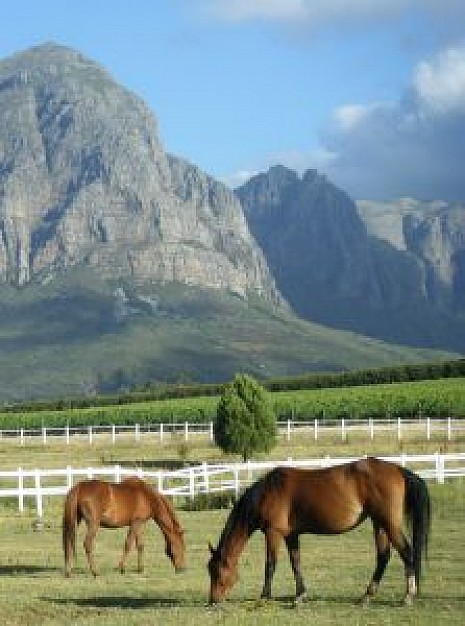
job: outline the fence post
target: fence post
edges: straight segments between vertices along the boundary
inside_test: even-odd
[[[239,468],[237,463],[234,467],[234,487],[236,499],[239,495],[240,489]]]
[[[184,424],[184,437],[185,441],[188,441],[189,437],[189,423],[186,421]]]
[[[208,464],[204,461],[202,465],[203,471],[204,485],[205,493],[209,494],[209,487],[210,489],[209,481]]]
[[[38,518],[42,520],[43,514],[43,502],[41,486],[41,481],[40,470],[36,468],[35,473],[35,481],[36,509]]]
[[[431,421],[430,416],[427,416],[426,421],[426,436],[428,441],[430,440],[431,436]]]
[[[163,423],[160,423],[159,427],[159,431],[160,443],[163,443],[164,437],[164,427]]]
[[[68,446],[70,443],[70,431],[69,424],[67,424],[65,429],[66,443]]]
[[[374,438],[374,421],[372,417],[371,418],[370,416],[369,421],[370,439],[373,440]]]
[[[291,437],[291,420],[288,419],[287,422],[287,441],[290,441]]]
[[[43,444],[46,445],[47,441],[47,429],[48,428],[44,427],[42,429],[42,434]]]
[[[402,428],[401,422],[401,418],[399,416],[397,419],[397,437],[398,441],[400,441],[402,436],[401,428]]]
[[[117,483],[121,482],[121,467],[118,463],[114,466],[114,470],[115,482],[117,482]]]
[[[213,421],[210,421],[209,428],[209,436],[210,442],[213,442],[214,440],[214,428]]]
[[[194,499],[195,495],[195,471],[193,467],[190,467],[189,472],[189,494],[191,499]]]
[[[89,445],[92,445],[93,441],[93,430],[92,426],[89,426],[88,429],[88,433]]]
[[[318,439],[318,421],[316,418],[314,421],[314,438],[316,442]]]
[[[21,467],[19,467],[18,470],[18,504],[20,513],[24,513],[24,481],[23,472]]]
[[[23,446],[24,446],[24,428],[21,428],[20,431],[20,445]]]
[[[160,469],[157,473],[157,487],[159,492],[162,493],[163,493],[163,473]]]
[[[345,418],[342,418],[341,421],[341,438],[344,443],[346,440],[346,433],[345,422]]]
[[[449,442],[452,438],[452,421],[450,416],[448,416],[447,421],[447,439]]]
[[[437,452],[436,455],[436,478],[438,483],[440,484],[444,484],[445,480],[445,461],[444,457],[441,453]]]
[[[138,442],[140,441],[140,426],[137,422],[135,425],[135,441]]]
[[[71,466],[68,465],[66,469],[66,474],[67,488],[68,490],[72,488],[73,484],[73,477],[72,470]]]
[[[115,444],[116,440],[116,428],[114,424],[113,423],[111,428],[112,430],[112,444]]]

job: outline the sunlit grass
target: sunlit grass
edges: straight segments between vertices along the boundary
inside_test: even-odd
[[[105,625],[202,624],[271,624],[363,625],[374,624],[462,624],[465,607],[465,534],[462,529],[465,516],[465,480],[457,479],[444,485],[430,484],[434,509],[432,537],[421,597],[411,609],[400,606],[405,587],[399,557],[393,556],[378,596],[368,609],[361,609],[353,602],[363,592],[374,567],[374,549],[369,523],[345,535],[334,537],[304,536],[302,540],[303,569],[310,592],[308,601],[296,610],[292,608],[293,581],[285,549],[281,551],[273,588],[274,600],[267,602],[259,601],[264,569],[264,543],[261,533],[254,534],[245,549],[239,564],[239,580],[221,609],[208,608],[207,541],[216,542],[227,517],[227,510],[186,512],[177,501],[178,515],[186,531],[188,571],[177,576],[164,553],[162,534],[150,522],[145,531],[146,569],[142,576],[135,571],[135,554],[130,560],[127,574],[123,577],[116,569],[125,534],[123,530],[101,530],[97,537],[96,558],[101,574],[95,581],[89,573],[82,548],[83,528],[79,530],[75,573],[70,580],[64,578],[61,539],[62,498],[48,498],[44,508],[44,531],[33,530],[36,515],[32,499],[21,516],[14,500],[0,501],[0,597],[3,623],[13,626],[47,624]],[[29,443],[23,447],[11,441],[0,442],[1,468],[87,466],[118,463],[134,466],[142,462],[168,465],[174,461],[181,463],[178,437],[163,443],[144,438],[138,443],[129,439],[96,443]],[[278,459],[365,454],[396,454],[403,450],[410,452],[433,452],[446,442],[439,437],[428,442],[423,438],[412,437],[400,442],[393,438],[340,441],[336,436],[315,442],[310,435],[287,442],[284,437],[272,454]],[[218,449],[206,440],[200,438],[189,443],[187,462],[224,458]],[[463,450],[463,443],[451,441],[448,449]]]
[[[272,624],[410,624],[462,624],[465,607],[465,537],[463,530],[465,507],[465,482],[458,480],[445,485],[431,485],[434,510],[433,534],[422,589],[422,595],[411,609],[401,606],[404,589],[403,573],[399,558],[394,554],[378,595],[369,608],[361,609],[353,602],[364,590],[375,562],[370,524],[344,535],[335,537],[303,536],[302,541],[303,569],[310,592],[308,601],[296,610],[292,608],[293,581],[285,549],[281,551],[273,588],[274,599],[268,602],[259,601],[264,569],[264,542],[261,533],[254,534],[244,550],[239,565],[240,578],[224,605],[219,610],[207,607],[209,581],[205,565],[208,557],[207,540],[215,543],[227,517],[227,511],[190,512],[179,509],[178,515],[185,528],[188,551],[188,569],[183,575],[176,575],[164,553],[161,533],[150,523],[145,530],[146,570],[142,575],[135,572],[135,554],[129,562],[128,573],[123,576],[115,569],[124,538],[124,531],[101,530],[97,538],[96,556],[101,574],[95,581],[89,573],[81,545],[84,529],[79,530],[76,569],[71,579],[64,579],[61,546],[61,504],[57,501],[46,509],[45,527],[42,532],[33,532],[33,512],[20,516],[12,509],[2,509],[0,517],[0,596],[3,623],[12,625],[63,624],[109,625],[144,624]]]

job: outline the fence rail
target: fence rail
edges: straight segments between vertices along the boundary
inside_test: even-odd
[[[213,422],[199,423],[178,422],[155,424],[151,423],[128,425],[106,425],[53,427],[5,429],[0,431],[0,441],[17,442],[22,446],[30,442],[37,443],[38,439],[45,445],[52,442],[63,441],[68,445],[76,441],[86,441],[90,444],[100,440],[110,441],[114,444],[122,438],[131,438],[137,442],[148,439],[162,443],[175,436],[187,441],[200,437],[207,437],[211,442],[213,438]],[[398,418],[384,419],[344,419],[338,420],[316,419],[308,421],[296,421],[290,420],[278,422],[278,433],[289,441],[295,436],[306,434],[317,440],[328,434],[339,437],[343,442],[351,435],[365,436],[372,440],[378,436],[393,435],[400,441],[407,433],[425,437],[426,441],[437,435],[450,441],[456,437],[465,436],[465,418],[454,418],[450,417],[438,418],[424,417],[410,420]]]
[[[193,498],[200,493],[230,492],[237,495],[243,487],[249,484],[264,472],[278,465],[283,465],[310,468],[326,467],[350,461],[361,457],[341,458],[325,458],[296,461],[290,460],[279,462],[254,462],[212,465],[206,463],[173,471],[164,470],[150,471],[138,468],[123,467],[119,465],[109,467],[91,468],[40,469],[28,470],[22,468],[12,471],[0,471],[0,498],[13,498],[17,500],[19,512],[24,512],[25,500],[31,498],[35,501],[35,508],[39,520],[44,516],[44,500],[49,497],[64,496],[76,481],[85,479],[100,478],[118,482],[127,476],[138,476],[150,482],[160,491],[170,496]],[[409,467],[426,479],[444,483],[446,479],[465,477],[465,453],[447,454],[436,453],[427,455],[406,455],[382,457],[387,460]]]

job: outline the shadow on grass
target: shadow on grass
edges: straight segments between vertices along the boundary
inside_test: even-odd
[[[10,564],[12,565],[0,565],[0,577],[5,576],[31,576],[55,573],[61,572],[60,568],[52,567],[45,567],[39,566],[18,564],[18,565]]]
[[[133,610],[133,609],[172,608],[194,606],[198,606],[203,604],[194,602],[190,603],[183,599],[160,597],[147,597],[143,598],[133,597],[109,596],[97,596],[99,597],[75,598],[59,598],[43,597],[42,600],[56,604],[63,605],[68,605],[72,604],[78,607],[84,608],[107,609],[115,608]]]

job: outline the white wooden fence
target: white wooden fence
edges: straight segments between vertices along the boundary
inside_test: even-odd
[[[92,478],[100,478],[116,482],[129,475],[136,475],[150,482],[162,492],[171,496],[193,498],[200,493],[230,492],[237,495],[243,487],[249,484],[264,472],[278,465],[312,468],[336,465],[361,457],[343,458],[325,458],[297,461],[289,460],[280,462],[252,462],[232,464],[210,465],[206,463],[173,471],[162,470],[154,471],[119,466],[94,468],[37,469],[31,470],[21,469],[0,472],[0,498],[14,498],[18,503],[19,512],[24,512],[26,498],[32,498],[35,502],[35,508],[39,520],[43,517],[45,500],[50,497],[64,496],[76,481]],[[424,478],[442,483],[447,479],[465,476],[465,453],[449,454],[436,453],[427,455],[406,455],[383,457],[388,460],[411,468]]]
[[[400,418],[384,419],[347,419],[336,420],[316,419],[309,421],[294,421],[290,420],[278,422],[278,432],[289,441],[295,436],[306,435],[318,440],[326,435],[336,436],[344,442],[350,436],[358,436],[368,438],[372,440],[379,436],[394,436],[399,440],[408,435],[414,434],[427,440],[440,436],[449,441],[460,436],[465,436],[465,418],[436,418],[425,417],[409,420]],[[101,440],[114,444],[121,439],[131,438],[135,441],[148,440],[163,443],[175,436],[189,442],[200,436],[213,440],[213,422],[200,423],[178,422],[174,423],[119,425],[106,425],[79,427],[47,427],[28,429],[22,428],[0,430],[0,441],[18,443],[23,446],[30,442],[36,444],[39,439],[44,445],[54,442],[63,442],[69,445],[76,441],[86,441],[90,444]]]

